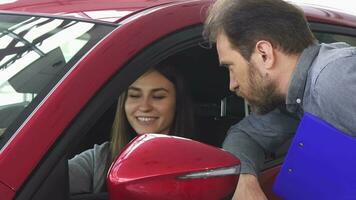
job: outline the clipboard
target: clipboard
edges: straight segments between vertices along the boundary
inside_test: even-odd
[[[280,172],[277,177],[273,187],[274,193],[286,200],[356,200],[356,138],[338,130],[328,123],[309,113],[305,113],[301,121],[297,131]]]

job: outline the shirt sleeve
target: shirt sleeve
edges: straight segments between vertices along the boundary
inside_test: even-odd
[[[240,173],[245,173],[257,175],[264,164],[265,157],[265,153],[270,152],[274,152],[290,138],[294,135],[296,129],[299,123],[299,120],[283,112],[279,109],[276,109],[264,115],[251,114],[230,128],[223,143],[223,148],[236,156],[240,159],[241,163]]]
[[[70,194],[90,193],[92,190],[93,173],[94,167],[94,149],[89,149],[77,155],[73,158],[68,161],[69,178]]]
[[[106,161],[109,149],[109,144],[110,143],[106,142],[100,145],[96,145],[91,149],[85,151],[77,155],[68,161],[69,177],[70,194],[95,193],[99,193],[103,187],[105,183],[106,179],[106,170],[105,172],[107,162]]]

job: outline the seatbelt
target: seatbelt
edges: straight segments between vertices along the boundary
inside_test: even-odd
[[[280,172],[277,177],[273,187],[274,193],[286,200],[356,200],[356,138],[350,136],[338,130],[328,123],[309,113],[304,114],[292,143]]]

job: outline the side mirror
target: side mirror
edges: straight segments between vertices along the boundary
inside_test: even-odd
[[[148,199],[161,200],[165,199],[174,200],[203,199],[207,200],[212,199],[223,199],[229,196],[234,190],[238,180],[238,174],[240,161],[231,154],[221,149],[188,139],[172,136],[157,134],[146,134],[137,137],[127,146],[111,166],[107,177],[109,197],[110,200],[121,199],[126,199],[135,200]]]

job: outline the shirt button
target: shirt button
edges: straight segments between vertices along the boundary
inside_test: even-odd
[[[299,97],[297,100],[296,98],[296,103],[299,104],[301,103],[301,99]]]

